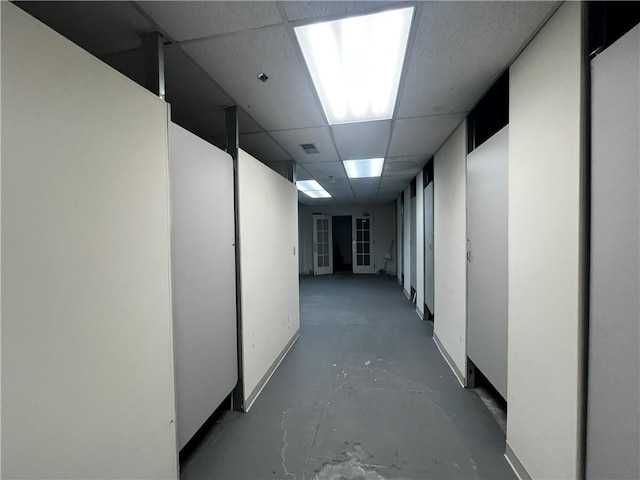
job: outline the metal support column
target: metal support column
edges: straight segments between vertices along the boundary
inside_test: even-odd
[[[285,177],[295,185],[297,180],[297,165],[295,161],[291,160],[287,162],[287,177]]]
[[[237,105],[225,108],[227,144],[226,152],[232,157],[234,174],[234,201],[235,223],[235,246],[236,268],[236,301],[237,311],[236,315],[237,327],[238,382],[232,393],[232,409],[236,411],[245,411],[244,398],[243,367],[242,321],[242,302],[240,262],[240,237],[239,226],[237,164],[238,164],[239,140],[238,113]]]
[[[162,36],[159,32],[150,32],[142,35],[144,64],[144,86],[153,93],[163,99],[165,98],[164,54],[164,40]]]

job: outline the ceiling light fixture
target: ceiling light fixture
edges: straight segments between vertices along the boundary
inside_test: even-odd
[[[297,181],[296,185],[299,191],[300,191],[311,198],[330,198],[331,196],[317,181],[313,180],[306,180],[302,181]]]
[[[384,162],[384,158],[374,158],[370,159],[346,160],[343,163],[347,174],[349,178],[361,178],[380,177],[382,172]]]
[[[415,7],[410,7],[333,21],[301,26],[294,29],[303,54],[329,123],[334,124],[387,119],[392,118],[413,15]]]

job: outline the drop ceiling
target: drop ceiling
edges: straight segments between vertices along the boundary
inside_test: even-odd
[[[502,2],[464,1],[460,2],[316,1],[307,2],[223,1],[57,2],[16,2],[17,5],[135,81],[143,83],[140,33],[159,30],[165,38],[166,100],[171,104],[172,120],[222,148],[225,143],[224,106],[239,105],[240,147],[266,163],[296,161],[299,179],[315,179],[334,197],[312,200],[300,193],[300,202],[311,205],[330,204],[388,203],[395,199],[458,126],[480,98],[557,8],[557,2]],[[323,112],[293,32],[294,26],[409,5],[416,7],[398,98],[392,120],[329,126]],[[341,160],[382,156],[386,159],[381,179],[347,179]],[[319,153],[305,153],[301,144],[314,144]],[[270,77],[265,84],[256,77],[262,71]]]

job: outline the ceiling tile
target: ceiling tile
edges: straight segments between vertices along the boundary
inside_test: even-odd
[[[423,155],[427,155],[435,153],[448,137],[460,124],[464,119],[464,115],[453,114],[451,115],[443,115],[406,119],[400,119],[396,121],[390,145],[389,152],[389,157]]]
[[[420,2],[421,13],[418,27],[409,56],[397,114],[398,118],[404,117],[469,111],[556,7],[557,2],[526,2],[522,1],[480,2]]]
[[[296,172],[297,180],[309,180],[313,179],[312,175],[308,172],[299,164],[297,164],[296,167]]]
[[[359,13],[365,13],[369,10],[376,9],[393,4],[403,2],[383,1],[293,1],[289,2],[282,2],[288,19],[292,21],[296,21],[327,16],[335,17],[351,15]]]
[[[383,171],[383,175],[387,176],[398,175],[411,175],[409,174],[417,175],[422,169],[427,162],[430,156],[426,155],[420,156],[389,157],[384,160],[385,162]]]
[[[383,176],[381,179],[380,190],[393,189],[404,189],[408,185],[409,185],[415,176],[416,175],[409,175],[405,176],[393,176],[387,177]]]
[[[290,159],[289,155],[274,141],[265,133],[253,133],[251,134],[244,134],[239,136],[239,144],[240,148],[248,152],[262,162],[269,162],[280,161]]]
[[[229,95],[267,131],[309,127],[322,126],[324,122],[304,66],[294,47],[293,42],[282,25],[255,30],[245,31],[200,42],[183,45],[184,49],[214,78]],[[270,78],[265,84],[255,77],[262,72],[267,73]]]
[[[151,23],[128,2],[116,1],[95,2],[91,1],[23,1],[15,3],[21,8],[53,29],[96,56],[119,51],[137,48],[141,46],[140,32],[149,31],[153,28]]]
[[[320,181],[332,177],[336,179],[343,179],[347,178],[345,170],[341,162],[320,162],[316,163],[312,163],[304,164],[304,168],[317,180]]]
[[[377,188],[375,189],[366,189],[354,190],[354,194],[357,199],[368,199],[373,198],[374,200],[377,195],[378,190]]]
[[[351,190],[351,185],[348,179],[336,178],[331,179],[327,179],[319,180],[319,182],[324,188],[328,190],[341,189],[346,189]]]
[[[275,2],[259,1],[196,1],[188,2],[188,8],[185,8],[186,1],[141,1],[137,3],[174,41],[181,41],[223,34],[281,23],[281,18],[277,9]]]
[[[343,160],[352,159],[378,158],[386,155],[390,135],[391,125],[391,120],[382,121],[367,122],[337,125],[332,126],[333,133],[338,150]]]
[[[239,108],[238,113],[239,132],[242,134],[247,133],[253,133],[262,132],[262,129],[255,120],[250,117],[243,109]]]
[[[374,178],[354,178],[350,179],[351,185],[355,193],[356,190],[371,189],[377,189],[380,183],[380,178],[376,177]]]
[[[339,202],[344,201],[353,201],[355,198],[351,190],[349,189],[347,190],[341,189],[337,190],[331,190],[329,191],[334,199]]]
[[[299,129],[270,132],[273,138],[292,155],[295,160],[301,163],[314,162],[334,162],[339,161],[338,155],[328,130],[326,127],[317,127],[315,128]],[[314,144],[319,152],[315,154],[306,154],[300,144]]]

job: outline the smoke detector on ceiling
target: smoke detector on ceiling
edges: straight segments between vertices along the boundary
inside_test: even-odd
[[[314,144],[310,143],[308,144],[302,144],[299,146],[303,149],[306,154],[315,154],[319,153],[319,152],[317,148]]]
[[[266,73],[262,72],[257,75],[257,77],[258,79],[264,83],[265,83],[268,81],[269,77]]]

